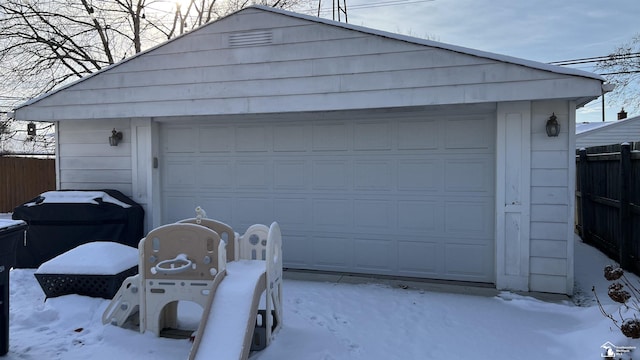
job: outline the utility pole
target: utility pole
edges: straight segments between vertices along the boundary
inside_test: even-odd
[[[344,22],[348,24],[347,7],[346,0],[332,0],[332,19],[340,22],[342,21],[341,17],[344,16]],[[322,0],[318,0],[318,17],[320,17],[321,9],[321,4]]]

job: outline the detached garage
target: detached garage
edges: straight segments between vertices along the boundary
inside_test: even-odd
[[[492,283],[498,288],[572,294],[573,285],[573,162],[575,109],[601,95],[603,79],[597,75],[378,31],[256,5],[237,12],[56,91],[32,100],[14,110],[17,120],[55,121],[58,132],[58,187],[78,189],[115,188],[145,206],[148,229],[193,215],[195,206],[203,206],[209,217],[222,220],[241,232],[252,224],[279,221],[283,233],[285,266],[291,268]],[[553,113],[559,121],[561,131],[558,137],[547,137],[544,126]],[[123,132],[123,142],[111,147],[107,139],[113,128]]]

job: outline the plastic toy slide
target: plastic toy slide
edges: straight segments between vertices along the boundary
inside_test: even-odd
[[[273,335],[280,327],[282,322],[282,305],[281,301],[282,285],[282,260],[281,251],[282,241],[279,226],[274,222],[269,229],[263,225],[253,225],[239,240],[239,260],[227,263],[227,276],[219,285],[203,312],[203,316],[188,360],[219,359],[247,359],[251,349],[252,341],[256,341],[254,331],[256,324],[264,323],[266,347],[270,342]],[[266,308],[264,319],[257,319],[260,300],[264,293],[266,297]]]
[[[220,284],[204,313],[203,319],[201,321],[189,358],[191,360],[209,359],[213,358],[220,359],[247,359],[252,341],[260,297],[266,289],[266,274],[264,261],[250,260],[241,260],[227,264],[227,276]]]
[[[273,336],[282,325],[282,241],[279,225],[275,222],[269,227],[259,224],[253,225],[241,236],[229,236],[223,241],[214,229],[221,226],[215,222],[188,219],[182,222],[162,226],[151,231],[139,244],[140,261],[138,275],[127,278],[103,315],[103,323],[122,326],[129,317],[138,312],[139,316],[140,332],[151,331],[159,336],[164,329],[177,329],[177,301],[186,300],[195,302],[203,306],[203,313],[188,360],[201,359],[238,360],[248,359],[251,349],[261,349],[269,345]],[[226,242],[232,242],[235,261],[227,261]],[[258,310],[264,294],[266,310]]]

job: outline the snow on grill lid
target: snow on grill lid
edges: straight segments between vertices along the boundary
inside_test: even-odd
[[[43,200],[40,202],[33,202],[24,205],[27,206],[33,206],[45,203],[85,203],[99,205],[97,199],[120,206],[124,208],[128,208],[132,206],[116,199],[105,192],[101,191],[50,191],[41,194],[40,196]]]
[[[0,220],[0,231],[5,229],[9,229],[9,228],[26,224],[25,222],[21,220],[1,219]]]

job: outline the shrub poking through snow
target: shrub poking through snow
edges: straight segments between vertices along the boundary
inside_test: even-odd
[[[640,338],[640,320],[636,319],[628,319],[623,322],[623,323],[620,328],[621,332],[626,336],[630,338],[636,339]]]
[[[623,276],[624,272],[621,268],[617,267],[615,268],[611,265],[606,265],[604,269],[604,276],[606,280],[613,281],[617,280]]]
[[[640,338],[640,320],[637,316],[640,312],[640,290],[635,286],[629,280],[625,275],[623,269],[609,265],[604,267],[604,276],[606,280],[614,282],[608,288],[608,296],[614,301],[624,305],[615,313],[608,313],[604,308],[598,297],[594,287],[592,290],[594,294],[601,313],[606,317],[612,320],[615,326],[619,328],[624,335],[630,338],[636,339]]]
[[[631,294],[628,291],[624,290],[624,285],[620,283],[616,282],[616,283],[611,284],[608,289],[608,294],[611,299],[616,302],[620,303],[625,304],[628,299],[631,298]]]

